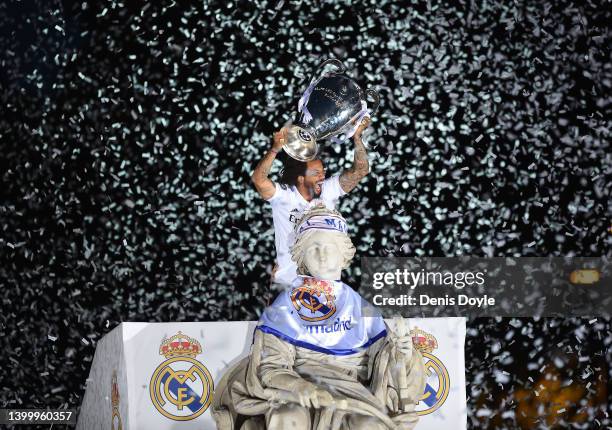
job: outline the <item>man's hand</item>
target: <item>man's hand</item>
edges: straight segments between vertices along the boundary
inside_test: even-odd
[[[355,132],[354,137],[354,138],[359,139],[361,139],[363,131],[371,124],[371,120],[369,116],[365,116],[359,125]]]
[[[278,153],[287,142],[287,128],[283,127],[283,128],[279,130],[280,131],[274,133],[273,138],[272,149]]]
[[[268,177],[273,162],[277,154],[287,142],[287,128],[283,128],[273,134],[273,142],[271,147],[256,167],[251,177],[251,179],[261,197],[268,201],[275,193],[275,185]]]
[[[341,174],[339,179],[342,190],[347,193],[356,187],[359,181],[368,174],[369,166],[366,150],[361,138],[363,131],[369,126],[371,122],[370,118],[366,116],[359,125],[353,137],[355,145],[354,160],[352,166]]]

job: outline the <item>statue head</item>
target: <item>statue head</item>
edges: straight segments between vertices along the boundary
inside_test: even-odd
[[[320,279],[333,280],[340,279],[341,271],[348,266],[355,253],[355,249],[347,233],[346,220],[336,211],[321,204],[308,210],[297,223],[295,234],[295,243],[291,249],[292,257],[298,268],[298,273],[302,275],[309,275]]]

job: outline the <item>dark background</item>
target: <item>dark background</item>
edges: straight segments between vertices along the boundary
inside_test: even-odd
[[[144,2],[31,0],[0,3],[0,57],[2,165],[0,195],[0,282],[2,286],[0,322],[0,407],[78,407],[97,341],[121,321],[256,320],[270,297],[267,287],[274,254],[271,212],[249,183],[250,173],[271,142],[271,134],[294,116],[299,98],[316,66],[330,56],[343,60],[356,80],[379,91],[383,102],[368,134],[371,174],[341,202],[359,256],[589,256],[612,255],[610,117],[612,74],[609,2],[504,1],[458,2],[452,7],[439,2],[204,2],[166,1]],[[609,413],[612,333],[609,319],[470,319],[466,349],[469,419],[472,428],[605,428],[611,424]],[[331,174],[350,166],[352,145],[326,144],[323,158]],[[359,286],[359,265],[355,260],[344,281]]]

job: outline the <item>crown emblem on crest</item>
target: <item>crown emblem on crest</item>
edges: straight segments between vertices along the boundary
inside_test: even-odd
[[[434,336],[416,327],[410,331],[410,333],[414,347],[422,353],[430,353],[438,347],[438,342]]]
[[[160,346],[159,353],[168,359],[176,357],[189,357],[194,358],[203,351],[199,342],[195,339],[191,338],[179,331],[178,333],[167,339],[163,340]]]
[[[312,278],[305,278],[302,286],[310,288],[314,290],[319,291],[327,295],[333,295],[333,288],[330,282],[323,280],[319,280]]]
[[[117,378],[116,371],[113,371],[112,379],[111,384],[111,400],[113,408],[114,408],[118,407],[120,398],[118,386],[117,382]]]

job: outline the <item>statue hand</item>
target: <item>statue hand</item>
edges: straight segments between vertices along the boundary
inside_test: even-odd
[[[401,353],[405,355],[409,359],[412,355],[413,347],[412,338],[408,335],[404,335],[406,336],[400,336],[395,339],[395,343]]]
[[[321,407],[329,406],[334,402],[333,398],[329,392],[306,380],[302,380],[293,387],[295,393],[298,395],[301,406],[306,407],[312,407],[317,409]]]

